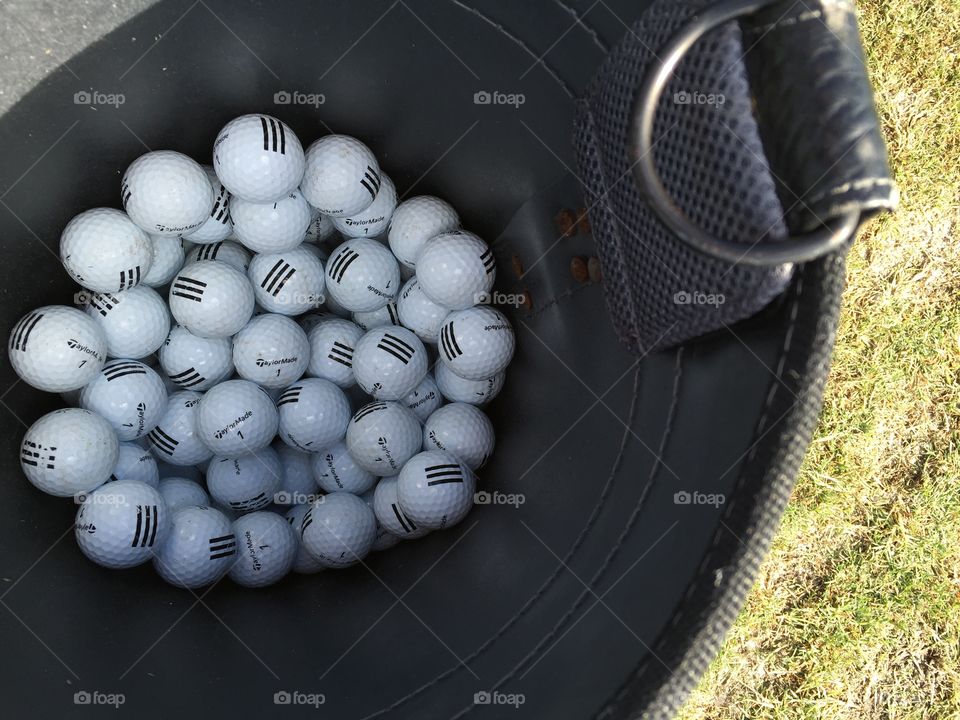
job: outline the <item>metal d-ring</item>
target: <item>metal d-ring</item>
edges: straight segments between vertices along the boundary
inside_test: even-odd
[[[693,45],[705,34],[719,25],[744,15],[752,14],[776,0],[726,0],[704,10],[690,19],[660,52],[660,59],[653,62],[634,102],[630,135],[635,141],[631,147],[634,177],[642,194],[660,219],[684,242],[702,253],[730,263],[764,266],[795,262],[806,262],[838,249],[852,237],[859,223],[860,212],[851,211],[825,222],[824,228],[791,237],[776,243],[751,244],[722,240],[706,234],[686,216],[666,190],[655,167],[652,145],[654,119],[658,102],[677,65]]]

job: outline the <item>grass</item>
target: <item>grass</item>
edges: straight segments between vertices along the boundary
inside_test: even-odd
[[[840,330],[820,427],[798,479],[793,500],[756,585],[720,653],[679,717],[685,718],[947,719],[960,715],[960,273],[960,0],[862,0],[858,5],[862,35],[894,173],[902,193],[900,212],[870,224],[850,253]]]

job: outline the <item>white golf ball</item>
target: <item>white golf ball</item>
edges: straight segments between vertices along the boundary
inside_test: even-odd
[[[308,202],[322,213],[332,217],[352,216],[364,210],[375,200],[381,184],[379,165],[370,149],[357,139],[343,135],[329,135],[312,143],[307,149],[305,156],[305,172],[300,187]]]
[[[21,443],[21,467],[28,480],[39,489],[51,495],[64,497],[92,490],[108,481],[119,457],[119,448],[116,434],[105,419],[85,409],[67,408],[47,413],[31,425]]]
[[[183,266],[185,258],[182,238],[157,235],[151,235],[150,240],[152,248],[152,260],[149,271],[143,276],[141,281],[144,285],[155,288],[165,286]]]
[[[284,315],[298,315],[319,306],[325,299],[325,277],[322,263],[314,252],[302,246],[281,252],[255,255],[247,272],[259,305],[268,311]]]
[[[367,312],[356,312],[352,313],[352,319],[354,323],[365,331],[378,327],[393,326],[401,325],[399,317],[397,304],[393,301],[389,301],[386,305],[379,309]]]
[[[171,394],[168,399],[166,411],[157,426],[147,434],[151,450],[158,459],[171,465],[184,466],[194,465],[207,461],[214,454],[200,438],[197,427],[199,405],[202,394],[190,391],[182,391]]]
[[[277,411],[269,395],[257,384],[244,380],[231,380],[216,385],[205,393],[200,401],[197,418],[197,431],[200,438],[215,454],[233,457],[255,452],[269,445],[276,434],[278,425]]]
[[[233,226],[230,215],[230,197],[228,191],[216,175],[212,166],[202,166],[214,193],[214,203],[209,215],[203,223],[198,228],[187,235],[187,241],[203,245],[222,241],[230,237],[233,231]]]
[[[222,512],[209,507],[187,506],[172,512],[166,539],[156,549],[153,565],[159,575],[167,582],[178,587],[193,588],[208,585],[222,578],[228,571],[236,559],[237,548],[231,522]]]
[[[354,347],[363,334],[363,330],[349,320],[327,315],[308,330],[308,340],[310,344],[310,359],[307,371],[309,375],[329,380],[342,388],[349,388],[356,383],[352,368]]]
[[[408,539],[414,539],[422,537],[430,532],[429,528],[419,526],[405,514],[399,504],[397,493],[398,476],[382,478],[374,491],[373,504],[373,509],[378,522],[385,530],[398,537]]]
[[[468,380],[457,375],[441,362],[435,365],[434,374],[437,385],[444,398],[452,402],[463,402],[481,406],[493,400],[500,392],[505,381],[505,373],[501,372],[487,378],[479,380]]]
[[[376,536],[371,551],[375,552],[388,549],[396,545],[400,542],[401,538],[388,531],[382,526],[378,519]],[[360,496],[375,513],[374,499],[375,497],[375,487]]]
[[[127,169],[122,180],[122,200],[124,209],[132,221],[148,233],[169,236],[188,234],[202,225],[208,217],[214,204],[214,192],[202,166],[182,153],[171,151],[153,151],[140,156]]]
[[[399,474],[397,489],[398,500],[405,515],[419,526],[431,529],[440,529],[454,525],[464,518],[473,505],[476,485],[475,477],[468,467],[449,453],[438,451],[426,451],[412,457]]]
[[[292,249],[300,244],[304,238],[311,219],[311,211],[307,202],[299,191],[293,190],[282,198],[268,203],[254,203],[237,198],[231,200],[230,211],[234,226],[235,237],[246,247],[257,253],[274,253]]]
[[[332,237],[336,231],[333,221],[333,219],[315,210],[309,226],[304,238],[304,242],[313,243],[321,243]]]
[[[446,308],[434,302],[426,296],[416,277],[412,277],[403,285],[397,301],[398,314],[402,325],[413,331],[423,342],[434,344],[438,342],[440,328],[450,311]]]
[[[253,290],[246,276],[240,271],[225,263],[206,260],[195,262],[184,267],[172,282],[169,297],[170,309],[176,321],[194,334],[204,337],[226,337],[234,335],[248,322],[253,313],[255,303]]]
[[[496,278],[496,263],[491,248],[475,234],[465,231],[457,230],[431,238],[423,247],[417,259],[417,276],[420,287],[426,296],[435,303],[452,310],[463,310],[486,300]]]
[[[299,548],[299,542],[294,531],[284,517],[273,512],[259,511],[242,516],[233,521],[233,528],[238,544],[238,552],[236,561],[229,570],[229,577],[239,585],[246,587],[264,587],[279,581],[291,571]]]
[[[276,453],[269,447],[264,447],[254,453],[238,457],[215,456],[208,465],[206,476],[208,490],[215,501],[234,511],[242,513],[263,509],[272,503],[282,481],[282,469]]]
[[[280,487],[276,494],[274,502],[279,505],[295,505],[314,501],[318,493],[313,473],[311,458],[309,454],[288,446],[281,439],[272,443],[271,447],[276,452],[281,465],[282,477]]]
[[[421,450],[423,442],[422,428],[414,413],[396,402],[374,402],[359,409],[347,425],[345,442],[350,454],[361,468],[378,476],[396,475],[408,460]]]
[[[156,426],[165,412],[167,404],[167,394],[163,381],[155,371],[142,363],[130,360],[110,360],[94,380],[82,389],[79,400],[81,407],[101,416],[107,420],[121,441],[130,441],[144,436]]]
[[[484,413],[473,405],[465,403],[451,403],[436,410],[425,422],[422,435],[424,450],[440,450],[448,452],[462,461],[472,470],[476,470],[484,465],[492,453],[495,445],[495,436],[492,423]]]
[[[129,480],[141,482],[156,488],[159,482],[159,469],[155,459],[148,450],[133,442],[120,442],[117,462],[109,480]]]
[[[172,382],[182,389],[201,391],[206,390],[230,376],[234,370],[232,342],[230,338],[205,338],[195,335],[181,325],[175,325],[170,331],[159,352],[160,363],[163,370]]]
[[[515,347],[514,332],[507,318],[499,311],[487,306],[479,306],[450,313],[441,328],[438,346],[441,362],[456,374],[470,380],[483,380],[502,372],[512,359]]]
[[[366,312],[380,309],[396,296],[399,290],[400,277],[397,262],[389,249],[379,242],[366,238],[354,238],[339,245],[326,265],[326,285],[327,295],[344,308],[353,312]]]
[[[153,258],[153,248],[148,235],[123,212],[108,208],[95,208],[75,216],[68,224],[61,235],[60,246],[60,257],[67,272],[80,284],[95,291],[114,292],[131,288],[139,284],[151,269]]]
[[[353,359],[353,369],[358,385],[377,400],[400,400],[414,390],[426,375],[428,368],[428,356],[423,344],[412,331],[402,327],[374,328],[366,333],[356,344]]]
[[[418,420],[422,423],[436,410],[443,404],[443,398],[436,382],[432,374],[428,373],[414,391],[399,402],[414,413]]]
[[[351,414],[350,404],[342,390],[332,382],[319,378],[304,378],[283,391],[277,402],[279,418],[279,435],[285,443],[304,452],[320,453],[344,439]]]
[[[303,547],[300,531],[303,517],[309,512],[312,502],[292,506],[287,512],[285,517],[296,537],[298,549],[292,568],[293,572],[304,574],[312,574],[322,570],[326,567],[311,556],[309,552]]]
[[[306,334],[296,322],[286,316],[268,313],[253,317],[233,338],[233,363],[239,375],[264,387],[273,389],[286,387],[300,378],[306,370],[309,362],[310,346]]]
[[[447,202],[432,196],[416,196],[401,203],[396,209],[391,220],[388,236],[389,246],[402,265],[410,269],[415,269],[418,257],[425,243],[433,237],[456,230],[460,225],[460,220],[456,211]]]
[[[209,496],[199,483],[182,477],[169,477],[159,480],[158,489],[165,502],[168,512],[172,513],[180,508],[195,505],[208,507],[211,501]]]
[[[346,238],[359,237],[377,237],[386,231],[397,205],[397,194],[394,184],[385,174],[381,173],[381,185],[374,201],[365,209],[354,215],[332,218],[333,224],[338,231]]]
[[[370,552],[376,536],[376,519],[372,510],[361,498],[349,493],[335,491],[315,502],[304,516],[301,525],[301,536],[303,545],[313,558],[326,567],[333,568],[344,568],[360,562]]]
[[[138,359],[151,354],[161,347],[170,329],[170,315],[166,304],[158,293],[149,286],[141,286],[114,293],[97,293],[91,296],[87,308],[87,313],[98,323],[106,338],[108,355],[115,358]]]
[[[66,392],[79,389],[92,380],[101,370],[107,355],[107,341],[103,331],[96,322],[81,311],[70,307],[53,305],[39,308],[28,313],[20,319],[11,332],[8,348],[11,365],[19,377],[33,387],[48,392]]]
[[[333,493],[341,491],[356,494],[362,494],[374,486],[377,478],[374,474],[363,469],[349,452],[345,443],[340,442],[324,451],[312,455],[312,463],[315,479],[320,489],[328,493]]]
[[[169,514],[159,490],[141,482],[120,480],[100,487],[87,495],[77,513],[75,524],[75,536],[80,549],[87,558],[102,566],[117,569],[134,567],[151,559],[155,547],[162,543],[169,528]]]
[[[251,114],[238,117],[232,120],[219,132],[214,145],[214,167],[217,175],[232,196],[251,202],[265,203],[274,201],[288,194],[300,184],[304,171],[304,153],[298,138],[286,124],[271,116]]]
[[[227,241],[221,241],[212,244],[200,245],[192,249],[187,255],[184,265],[202,260],[219,261],[230,265],[245,274],[251,262],[251,255],[249,251],[237,242]]]

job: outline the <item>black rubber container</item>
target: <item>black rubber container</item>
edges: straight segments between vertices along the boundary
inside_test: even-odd
[[[239,113],[264,112],[280,116],[306,144],[331,131],[352,134],[368,143],[403,195],[437,194],[457,207],[467,227],[495,244],[503,292],[529,291],[534,309],[506,309],[517,329],[518,351],[502,394],[489,409],[499,437],[496,453],[480,479],[483,489],[523,495],[523,505],[480,505],[459,526],[369,557],[361,568],[288,578],[275,587],[253,592],[224,581],[196,594],[166,586],[148,566],[116,573],[86,562],[72,540],[75,505],[37,492],[22,478],[16,458],[24,427],[63,402],[17,382],[7,362],[2,367],[3,413],[0,555],[0,695],[6,717],[102,714],[74,703],[75,692],[123,693],[123,713],[144,717],[310,716],[431,718],[469,716],[561,718],[628,717],[647,705],[682,665],[678,688],[688,688],[717,645],[713,623],[731,621],[787,491],[811,429],[836,306],[816,304],[839,283],[838,262],[810,265],[778,302],[736,331],[640,359],[626,352],[614,336],[599,284],[580,284],[569,273],[570,258],[593,253],[589,234],[560,237],[554,217],[581,204],[571,145],[573,99],[646,2],[609,0],[580,25],[569,9],[587,10],[589,3],[521,2],[161,2],[71,60],[0,119],[0,239],[4,254],[1,327],[8,328],[33,306],[69,302],[77,289],[57,262],[59,233],[72,215],[94,206],[119,207],[121,173],[146,149],[176,149],[208,163],[217,130]],[[280,692],[324,695],[321,709],[283,707]],[[123,94],[120,105],[75,103],[75,92]],[[725,504],[684,504],[685,492],[723,495]],[[323,104],[284,103],[280,93],[323,95]],[[483,92],[517,96],[513,103],[485,102]],[[511,270],[514,255],[526,269],[522,280]]]

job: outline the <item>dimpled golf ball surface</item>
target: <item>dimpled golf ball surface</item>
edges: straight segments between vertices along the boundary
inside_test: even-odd
[[[373,508],[378,524],[392,534],[405,539],[413,539],[422,537],[430,532],[429,528],[419,526],[412,520],[408,518],[400,506],[398,501],[397,490],[398,476],[384,478],[379,482],[374,492],[373,503]]]
[[[332,237],[336,231],[332,218],[322,214],[314,209],[314,213],[304,238],[304,242],[313,243],[320,243]]]
[[[412,331],[402,327],[373,328],[357,342],[353,356],[353,371],[358,384],[366,392],[379,400],[395,400],[402,399],[416,388],[428,371],[428,356],[423,344]]]
[[[216,175],[212,166],[203,165],[203,169],[214,193],[214,204],[207,218],[198,228],[187,235],[187,239],[191,242],[202,244],[214,243],[224,240],[230,236],[233,230],[229,207],[229,193]]]
[[[470,469],[475,470],[483,466],[494,450],[495,436],[492,423],[484,413],[473,405],[462,403],[451,403],[436,410],[424,423],[422,434],[424,450],[440,450],[449,452],[467,465]]]
[[[96,378],[82,390],[79,398],[80,406],[105,418],[114,430],[121,441],[134,440],[143,436],[155,427],[165,412],[167,403],[167,393],[162,379],[154,370],[142,363],[130,360],[110,360],[103,368]]]
[[[171,514],[170,524],[165,541],[161,543],[156,551],[153,563],[158,574],[167,582],[178,587],[193,588],[211,584],[224,576],[236,559],[237,545],[231,522],[222,512],[209,507],[189,506],[178,509]]]
[[[305,155],[305,168],[301,189],[308,202],[323,214],[334,217],[342,217],[356,215],[371,205],[377,196],[381,183],[380,168],[371,150],[359,140],[345,135],[329,135],[310,144]]]
[[[327,315],[308,330],[308,339],[310,346],[310,358],[307,370],[308,375],[329,380],[342,388],[349,388],[356,383],[353,371],[353,357],[355,345],[363,334],[363,330],[351,321]]]
[[[153,487],[158,487],[159,481],[159,469],[156,461],[149,451],[134,442],[120,442],[117,462],[111,475],[111,480],[128,480],[142,482]]]
[[[143,276],[141,281],[144,285],[155,288],[165,286],[181,268],[184,263],[185,255],[181,238],[156,235],[151,235],[150,239],[152,250],[152,260],[149,271]]]
[[[496,264],[492,251],[486,243],[473,233],[458,230],[433,237],[424,245],[417,259],[417,277],[424,294],[435,303],[452,310],[466,309],[484,300],[493,286],[496,274]]]
[[[151,354],[162,345],[170,329],[170,314],[162,298],[151,287],[141,286],[129,290],[113,293],[97,293],[90,297],[87,312],[100,326],[106,338],[108,355],[116,358],[139,359]]]
[[[123,212],[108,208],[96,208],[84,212],[76,216],[68,223],[61,236],[60,245],[60,258],[67,272],[81,285],[94,291],[114,292],[131,288],[142,282],[152,267],[154,250],[148,235]]]
[[[471,470],[451,454],[440,451],[425,451],[410,459],[399,475],[397,489],[399,503],[407,517],[419,525],[431,529],[440,529],[454,525],[464,518],[473,505],[476,486],[476,480]]]
[[[343,440],[350,419],[351,411],[349,401],[341,389],[332,382],[319,378],[305,378],[284,390],[277,401],[279,417],[279,433],[282,440],[290,446],[305,452],[318,453]]]
[[[230,380],[215,386],[205,393],[199,404],[197,428],[201,440],[217,455],[236,456],[254,452],[269,445],[277,431],[278,425],[277,411],[269,395],[257,384],[244,380]]]
[[[352,313],[352,319],[354,323],[365,331],[378,327],[393,326],[401,325],[396,302],[390,301],[383,307],[377,310],[366,312],[356,312]]]
[[[434,374],[437,385],[443,397],[452,402],[462,402],[481,406],[493,400],[500,392],[505,381],[505,373],[501,372],[481,380],[468,380],[457,375],[442,362],[435,365]]]
[[[233,363],[239,375],[264,387],[273,389],[285,387],[300,378],[307,368],[309,360],[310,346],[305,332],[290,317],[274,314],[262,314],[254,317],[233,339]]]
[[[253,290],[245,274],[226,263],[206,260],[187,265],[172,281],[169,299],[170,309],[177,322],[196,335],[215,338],[233,336],[248,322],[253,313],[255,302]]]
[[[352,312],[368,312],[381,308],[396,296],[399,290],[400,276],[397,261],[388,248],[374,240],[366,238],[355,238],[340,244],[326,265],[326,293],[339,305]]]
[[[272,512],[259,511],[242,516],[233,521],[233,528],[238,544],[237,559],[228,572],[230,577],[237,584],[247,587],[264,587],[275,583],[290,572],[299,549],[299,545],[295,532],[283,515]]]
[[[168,236],[188,234],[202,225],[209,216],[214,203],[214,192],[202,166],[187,156],[175,151],[153,151],[140,156],[126,169],[122,184],[122,201],[125,210],[132,221],[149,233]]]
[[[238,243],[230,241],[222,241],[206,245],[201,245],[192,249],[188,254],[185,261],[185,265],[202,260],[223,262],[245,274],[251,261],[251,255],[249,251]]]
[[[158,489],[170,513],[182,507],[197,505],[207,507],[210,503],[210,497],[200,484],[189,479],[177,477],[170,477],[160,480]]]
[[[214,168],[221,181],[232,195],[250,202],[263,203],[271,202],[287,195],[299,185],[304,172],[304,153],[299,139],[287,125],[276,118],[266,115],[249,114],[238,117],[227,123],[217,136],[214,146]]]
[[[85,556],[99,565],[110,568],[129,568],[143,563],[152,558],[154,549],[165,537],[169,524],[168,511],[158,490],[144,483],[126,480],[119,480],[100,487],[87,496],[77,513],[75,524],[75,535],[78,545]]]
[[[238,198],[233,198],[230,210],[234,225],[234,236],[247,248],[258,253],[272,253],[292,249],[302,242],[311,219],[311,211],[307,202],[299,191],[295,190],[279,199],[268,203],[254,203]]]
[[[193,334],[183,326],[174,325],[159,352],[161,367],[171,381],[180,388],[198,391],[206,390],[229,376],[234,371],[232,341],[228,338],[204,338]]]
[[[207,470],[207,483],[209,492],[215,501],[236,512],[243,513],[262,509],[272,503],[281,483],[282,470],[279,459],[271,448],[265,447],[252,454],[234,458],[217,456],[210,461]]]
[[[418,420],[422,423],[437,409],[443,404],[443,399],[437,384],[432,374],[428,373],[414,391],[409,394],[400,402],[415,414]]]
[[[460,223],[459,216],[449,204],[442,200],[433,196],[418,196],[406,200],[397,207],[391,220],[388,236],[388,241],[391,249],[401,263],[407,268],[415,269],[418,257],[425,243],[432,237],[458,229]]]
[[[351,216],[332,218],[335,228],[345,237],[376,237],[382,234],[387,228],[397,204],[397,194],[394,184],[386,175],[381,173],[381,185],[376,197],[370,205],[359,213]]]
[[[345,442],[340,442],[324,451],[312,455],[312,463],[315,479],[320,489],[328,493],[333,493],[341,491],[357,494],[362,494],[372,488],[376,484],[377,476],[359,466],[348,450]]]
[[[51,412],[41,417],[27,430],[21,443],[21,467],[28,480],[39,489],[51,495],[64,497],[92,490],[108,480],[117,462],[119,450],[116,434],[105,419],[85,409],[69,408]]]
[[[401,324],[411,330],[424,342],[434,344],[438,342],[440,328],[450,311],[446,308],[434,302],[426,296],[417,278],[413,277],[404,284],[398,297],[397,304],[398,313]]]
[[[309,502],[313,500],[317,494],[317,487],[314,479],[310,454],[290,447],[280,440],[271,443],[271,448],[275,451],[280,462],[281,470],[281,483],[275,497],[274,502],[279,505],[291,505]]]
[[[314,503],[304,517],[301,526],[301,537],[304,546],[313,558],[327,568],[344,568],[359,562],[370,552],[376,536],[377,525],[373,511],[364,500],[350,493],[334,492]]]
[[[304,503],[292,506],[284,515],[294,534],[297,542],[298,548],[292,567],[293,572],[300,574],[312,574],[324,570],[325,566],[320,562],[312,557],[303,545],[300,533],[303,517],[309,512],[311,504]]]
[[[483,380],[503,371],[512,359],[515,345],[514,331],[504,315],[497,310],[486,306],[479,306],[450,313],[441,328],[438,346],[441,361],[457,375],[470,380]]]
[[[190,391],[182,391],[171,394],[168,399],[166,411],[155,428],[147,434],[151,450],[158,459],[173,465],[184,466],[195,465],[209,459],[214,453],[201,441],[197,428],[199,406],[202,394]]]
[[[298,315],[316,307],[323,302],[326,282],[322,263],[313,251],[302,246],[282,252],[256,255],[251,262],[247,272],[259,305],[270,312],[286,315]]]
[[[11,365],[19,377],[34,388],[49,392],[65,392],[79,389],[91,381],[101,370],[107,355],[107,342],[103,331],[94,320],[75,308],[55,305],[38,308],[28,313],[19,320],[10,333],[8,351]]]
[[[396,475],[406,462],[422,448],[422,428],[415,415],[401,404],[394,402],[375,402],[360,408],[346,427],[346,445],[352,457],[362,469],[379,476]]]

